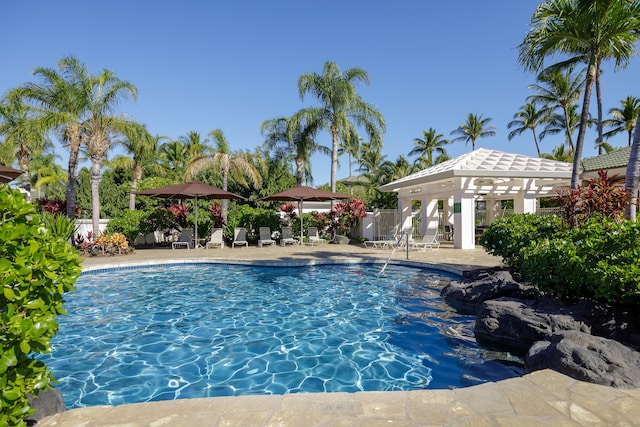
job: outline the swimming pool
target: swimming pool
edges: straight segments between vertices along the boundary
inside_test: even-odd
[[[376,277],[381,266],[368,264],[295,267],[264,267],[216,264],[188,264],[115,270],[85,274],[78,281],[76,291],[67,295],[65,305],[68,315],[59,318],[60,329],[53,341],[53,353],[42,358],[53,371],[68,408],[199,397],[307,392],[415,390],[414,389],[460,387],[522,375],[522,370],[516,365],[497,362],[504,356],[478,348],[473,337],[473,317],[456,314],[438,295],[442,284],[453,276],[413,267],[389,266],[383,275]]]

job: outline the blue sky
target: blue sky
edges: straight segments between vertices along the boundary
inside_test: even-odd
[[[315,102],[310,96],[300,100],[296,84],[301,74],[322,71],[325,61],[335,61],[342,70],[357,66],[369,72],[371,85],[359,87],[359,94],[382,112],[387,124],[383,153],[391,161],[413,149],[413,140],[432,127],[446,138],[463,122],[468,112],[490,117],[498,135],[476,141],[476,146],[535,156],[535,146],[529,132],[509,141],[507,125],[532,92],[526,87],[536,81],[534,75],[524,72],[517,62],[517,49],[528,29],[529,20],[539,0],[466,0],[453,2],[364,0],[311,2],[296,0],[252,1],[121,1],[98,2],[74,0],[48,1],[25,0],[0,3],[0,38],[3,42],[0,72],[0,94],[31,79],[34,67],[54,67],[58,58],[73,54],[95,74],[107,67],[139,89],[138,103],[122,105],[122,111],[146,125],[152,133],[177,138],[193,130],[205,137],[212,129],[222,129],[232,149],[251,149],[263,143],[259,128],[263,120],[289,115]],[[604,113],[628,95],[638,96],[640,58],[635,56],[630,67],[615,73],[608,65],[603,74]],[[317,155],[311,160],[315,185],[329,182],[330,157]],[[471,150],[462,141],[447,147],[453,158]],[[561,143],[561,135],[541,141],[542,152],[548,152]],[[588,133],[583,156],[594,156],[595,133]],[[337,179],[348,176],[347,157],[343,157]],[[616,146],[626,145],[626,135],[618,135],[609,142]],[[318,142],[330,146],[329,134],[320,134]],[[66,151],[59,147],[62,162],[66,166]]]

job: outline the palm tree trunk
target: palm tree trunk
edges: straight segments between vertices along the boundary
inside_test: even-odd
[[[336,192],[336,180],[338,160],[338,133],[332,124],[330,131],[332,138],[332,143],[331,166],[330,183],[332,192]],[[333,202],[331,204],[333,207]]]
[[[541,157],[541,153],[540,151],[539,144],[535,130],[535,129],[531,128],[533,134],[534,142],[536,146],[537,152],[539,158]]]
[[[595,77],[595,65],[591,64],[585,80],[585,88],[580,125],[574,155],[571,183],[571,189],[577,189],[580,183],[579,178],[580,173],[581,155],[585,137],[588,122],[590,98],[591,96],[592,88]]]
[[[595,84],[596,88],[597,108],[597,116],[598,114],[597,125],[598,137],[597,142],[598,150],[598,154],[602,155],[604,151],[603,144],[603,130],[602,107],[601,82],[601,76],[600,63],[598,62],[596,71]]]
[[[75,218],[76,204],[76,178],[79,159],[80,139],[76,138],[70,137],[70,149],[68,165],[68,177],[66,195],[67,217],[71,219]]]
[[[100,174],[101,166],[101,158],[91,156],[91,169],[90,184],[91,188],[92,210],[92,230],[95,237],[99,235],[100,206],[99,193]]]
[[[135,206],[136,196],[135,192],[137,191],[137,186],[141,178],[142,174],[142,170],[139,166],[135,166],[133,172],[133,178],[130,191],[129,204],[129,210],[135,210]]]
[[[226,223],[227,219],[228,203],[229,202],[227,199],[223,199],[221,203],[221,214],[223,222],[224,223]],[[229,167],[227,162],[227,164],[223,169],[223,171],[222,176],[223,174],[222,189],[226,191],[227,191],[228,185],[228,181]]]
[[[296,185],[298,186],[302,185],[303,175],[303,158],[299,156],[297,157],[296,158]]]
[[[572,139],[570,123],[570,116],[568,108],[566,105],[563,105],[563,110],[565,119],[566,135],[567,142],[569,146],[569,149],[573,152],[575,152],[575,147]]]
[[[626,214],[627,218],[632,221],[636,221],[638,197],[638,189],[640,182],[640,114],[637,119],[634,133],[633,142],[631,148],[630,155],[627,167],[625,181],[625,186],[630,198]]]

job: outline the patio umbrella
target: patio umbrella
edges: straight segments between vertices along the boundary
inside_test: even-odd
[[[151,197],[183,199],[195,199],[195,247],[198,247],[198,236],[197,232],[198,218],[198,207],[197,203],[198,199],[214,200],[215,199],[224,199],[247,200],[243,197],[231,192],[220,189],[198,181],[192,181],[190,182],[141,191],[135,193],[139,195],[146,195]]]
[[[19,170],[9,167],[1,165],[0,166],[0,183],[7,183],[11,181],[19,176],[24,172],[20,170]]]
[[[299,186],[265,197],[261,198],[261,200],[268,201],[297,201],[299,206],[300,220],[301,224],[300,235],[302,241],[303,229],[302,209],[304,201],[327,201],[345,199],[351,198],[351,196],[304,186]]]

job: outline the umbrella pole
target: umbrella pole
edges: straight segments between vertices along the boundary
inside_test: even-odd
[[[300,245],[303,245],[304,239],[303,228],[303,224],[302,207],[303,201],[301,200],[299,201],[299,205],[300,225]]]
[[[198,237],[198,228],[197,230],[198,222],[198,199],[196,194],[195,199],[195,228],[195,236],[194,249],[197,249],[199,244]]]

